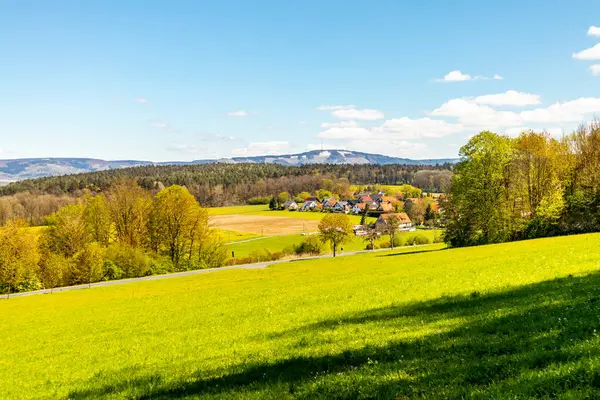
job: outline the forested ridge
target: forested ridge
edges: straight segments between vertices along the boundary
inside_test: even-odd
[[[301,166],[285,166],[274,164],[235,164],[213,163],[215,164],[188,165],[144,166],[79,174],[33,179],[12,183],[0,189],[0,195],[12,195],[22,192],[31,192],[58,195],[70,194],[79,195],[83,190],[104,191],[115,181],[125,178],[135,179],[142,188],[151,190],[172,185],[186,186],[201,204],[209,206],[244,204],[252,197],[270,195],[281,192],[299,193],[304,191],[313,192],[321,187],[323,179],[344,179],[355,185],[385,185],[408,184],[430,191],[443,191],[450,181],[452,164],[435,166],[395,165],[349,165],[317,164]]]

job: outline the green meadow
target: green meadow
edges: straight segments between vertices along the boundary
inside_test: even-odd
[[[238,243],[231,243],[227,245],[229,252],[233,251],[238,258],[247,257],[252,253],[258,252],[266,250],[272,253],[281,252],[285,249],[300,244],[306,237],[299,234],[290,234],[292,235],[272,236],[262,237],[258,236],[248,237],[252,240],[243,241]],[[396,233],[396,236],[401,238],[401,240],[406,240],[415,236],[422,236],[427,237],[432,244],[435,237],[441,237],[443,230],[419,230],[412,232],[402,232]],[[368,243],[361,237],[352,237],[350,241],[341,246],[345,252],[352,252],[365,250]],[[374,242],[379,246],[385,242],[389,242],[389,236],[385,235]],[[324,246],[324,252],[327,253],[331,252],[328,246]]]
[[[459,249],[444,249],[441,244],[354,256],[284,263],[257,270],[228,270],[214,273],[5,300],[0,302],[3,329],[0,338],[0,384],[2,398],[137,399],[204,398],[208,399],[323,398],[367,399],[554,398],[595,398],[600,386],[600,233]]]

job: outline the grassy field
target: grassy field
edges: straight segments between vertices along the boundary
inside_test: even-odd
[[[2,331],[0,338],[0,397],[9,399],[32,398],[133,398],[282,399],[293,398],[398,399],[419,398],[436,399],[597,398],[600,379],[600,235],[594,234],[461,249],[441,250],[442,244],[412,249],[412,255],[401,251],[279,264],[263,270],[238,270],[1,301]]]
[[[300,244],[306,237],[299,234],[264,237],[258,237],[254,240],[241,242],[228,245],[229,253],[233,251],[238,258],[248,257],[251,253],[265,249],[272,253],[277,252],[281,252],[284,248]],[[365,250],[367,243],[360,237],[353,237],[351,241],[346,243],[342,246],[346,252]],[[432,242],[434,238],[434,231],[428,230],[413,232],[400,232],[396,235],[407,239],[408,238],[415,235],[422,235],[426,237]],[[380,244],[385,241],[389,241],[389,236],[383,236],[375,243]],[[325,247],[324,252],[330,252],[329,248]],[[438,237],[444,231],[438,230]]]

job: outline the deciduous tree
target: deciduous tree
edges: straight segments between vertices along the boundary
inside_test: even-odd
[[[350,239],[353,233],[353,227],[350,218],[344,214],[328,214],[323,217],[318,226],[320,238],[323,243],[330,243],[333,251],[333,256],[336,257],[337,248],[339,245],[344,243]]]

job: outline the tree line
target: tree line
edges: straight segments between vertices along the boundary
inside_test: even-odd
[[[209,227],[207,210],[203,209],[185,187],[173,185],[163,189],[153,196],[131,179],[115,181],[104,193],[86,196],[73,204],[65,205],[47,219],[47,228],[29,228],[24,219],[13,219],[0,229],[0,292],[8,293],[18,291],[78,284],[90,284],[98,281],[145,276],[154,274],[223,266],[227,258],[226,251],[217,232]]]
[[[320,165],[286,166],[275,164],[235,164],[213,163],[214,164],[187,165],[144,166],[87,173],[34,179],[16,182],[0,188],[0,196],[14,195],[21,192],[30,192],[35,194],[68,195],[80,196],[86,192],[101,192],[107,189],[116,181],[126,178],[135,180],[143,189],[155,191],[173,185],[185,186],[203,206],[220,206],[246,204],[251,198],[276,194],[281,192],[298,193],[305,191],[312,192],[322,188],[322,179],[335,180],[343,179],[358,185],[391,185],[410,184],[426,191],[441,192],[450,184],[452,164],[434,166],[402,165]]]
[[[446,241],[453,246],[465,246],[558,235],[600,231],[600,123],[596,121],[581,126],[577,131],[558,140],[547,133],[530,131],[513,138],[486,131],[474,136],[460,151],[461,162],[456,165],[450,189],[442,206],[447,224]]]

